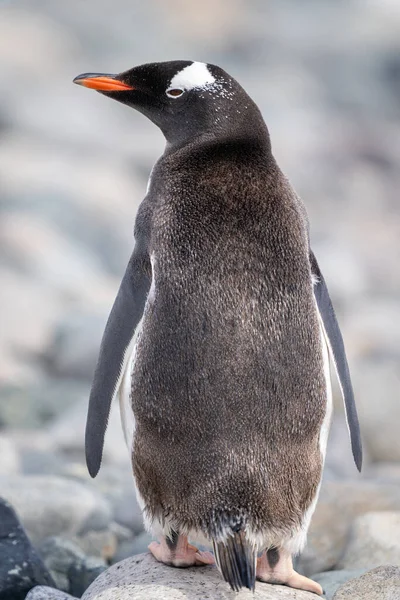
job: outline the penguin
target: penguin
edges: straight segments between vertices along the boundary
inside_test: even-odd
[[[318,496],[332,411],[330,359],[335,367],[343,396],[355,465],[361,471],[362,451],[359,425],[344,344],[325,281],[311,248],[306,210],[272,155],[269,132],[258,107],[234,78],[217,66],[189,60],[144,64],[116,75],[87,73],[75,77],[75,83],[95,90],[141,112],[160,128],[166,139],[165,151],[152,170],[145,197],[136,214],[134,249],[106,326],[90,395],[86,431],[86,461],[92,478],[99,472],[110,407],[114,399],[119,399],[124,433],[132,459],[135,487],[146,525],[160,541],[150,543],[149,550],[159,562],[178,567],[215,564],[232,589],[255,588],[256,579],[322,594],[320,585],[293,570],[293,556],[302,551]],[[215,552],[201,552],[190,541],[206,540]]]

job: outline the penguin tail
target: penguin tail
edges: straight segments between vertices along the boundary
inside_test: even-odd
[[[246,538],[243,531],[233,533],[223,541],[213,541],[213,545],[216,564],[224,579],[234,591],[239,591],[243,586],[254,592],[256,577],[256,548]]]

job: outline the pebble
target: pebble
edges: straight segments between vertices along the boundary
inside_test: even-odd
[[[362,515],[356,518],[353,523],[350,532],[350,538],[344,554],[341,559],[338,566],[345,569],[371,568],[379,566],[383,564],[400,564],[400,512],[387,512],[373,512]]]
[[[226,582],[222,578],[215,567],[196,567],[184,569],[178,569],[159,563],[149,554],[142,554],[127,559],[111,567],[97,578],[82,596],[82,600],[149,600],[194,600],[229,600],[233,598],[237,600],[297,600],[315,600],[316,596],[312,593],[289,588],[285,586],[271,585],[260,582],[256,582],[256,590],[254,594],[247,590],[243,590],[238,593],[233,593]]]
[[[372,570],[366,573],[360,577],[349,581],[339,588],[333,597],[333,600],[399,600],[400,596],[400,567],[385,565]]]
[[[32,587],[42,584],[54,586],[54,581],[41,559],[32,546],[12,506],[0,497],[0,600],[24,600],[27,593]]]

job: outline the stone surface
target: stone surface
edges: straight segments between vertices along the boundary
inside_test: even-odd
[[[75,481],[51,476],[2,476],[0,480],[0,488],[4,497],[14,505],[17,512],[33,543],[38,543],[45,538],[54,535],[78,536],[83,535],[89,530],[101,531],[107,528],[110,523],[111,513],[109,506],[105,500],[93,490],[82,484]]]
[[[320,583],[324,591],[324,598],[327,600],[332,600],[335,593],[341,585],[348,581],[356,578],[365,573],[366,569],[358,569],[354,570],[337,570],[324,572],[312,575],[312,579]]]
[[[370,568],[376,567],[384,564],[400,564],[400,512],[372,512],[360,516],[354,520],[350,532],[350,538],[344,554],[341,558],[338,566],[345,569]]]
[[[397,566],[381,566],[364,574],[360,577],[349,581],[339,588],[332,600],[398,600],[400,597],[400,568]]]
[[[322,487],[319,501],[310,526],[307,545],[297,562],[297,568],[303,573],[309,576],[316,573],[333,569],[337,564],[345,548],[351,524],[356,517],[372,511],[395,511],[400,510],[400,490],[399,485],[381,484],[359,478],[359,480],[349,481],[325,481]]]
[[[178,569],[158,563],[150,554],[142,554],[127,559],[111,567],[99,576],[82,596],[82,600],[146,600],[150,598],[154,600],[208,600],[242,599],[267,600],[315,600],[315,594],[303,591],[296,590],[283,586],[276,586],[257,582],[255,594],[245,589],[238,593],[233,593],[223,580],[215,567],[197,567],[186,569]]]
[[[24,600],[27,593],[31,588],[37,585],[55,585],[50,574],[32,546],[15,512],[9,503],[0,498],[0,599],[5,600]]]
[[[25,600],[78,600],[77,598],[70,595],[62,591],[46,586],[36,586],[27,595]]]

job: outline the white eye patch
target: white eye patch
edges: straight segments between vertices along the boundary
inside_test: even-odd
[[[178,88],[188,91],[188,90],[205,88],[214,84],[216,80],[207,67],[206,63],[194,62],[180,71],[172,78],[169,87],[167,91]]]

